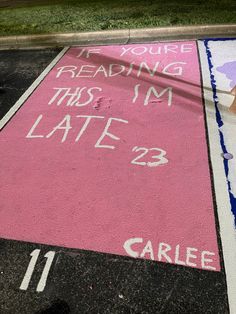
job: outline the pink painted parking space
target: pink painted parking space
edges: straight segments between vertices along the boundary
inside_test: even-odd
[[[220,271],[210,171],[197,47],[195,41],[167,43],[77,48],[70,48],[43,80],[1,132],[1,192],[0,237],[10,239],[76,248],[153,260],[203,269]]]

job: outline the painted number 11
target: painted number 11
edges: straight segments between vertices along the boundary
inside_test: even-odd
[[[36,249],[30,254],[31,258],[31,259],[28,266],[20,287],[20,290],[27,290],[36,264],[40,253],[40,249]],[[40,279],[37,286],[36,291],[41,293],[44,289],[46,285],[47,278],[55,255],[55,251],[49,251],[43,256],[48,259],[47,260],[45,265]]]

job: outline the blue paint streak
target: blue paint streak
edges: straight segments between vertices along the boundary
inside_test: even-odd
[[[224,135],[220,128],[224,125],[218,106],[219,103],[217,95],[216,82],[215,78],[212,72],[213,67],[212,60],[212,56],[208,43],[210,41],[224,40],[222,41],[229,40],[236,40],[234,39],[222,39],[216,38],[218,39],[210,39],[204,40],[203,39],[206,50],[208,62],[210,73],[211,84],[213,93],[213,97],[216,111],[216,119],[218,126],[219,130],[220,142],[223,153],[228,153],[224,140]],[[232,193],[231,192],[231,184],[228,178],[229,170],[229,160],[223,158],[224,168],[227,180],[228,190],[230,201],[231,206],[231,210],[234,216],[235,228],[236,226],[236,199]]]
[[[218,38],[212,38],[202,39],[198,39],[205,42],[205,41],[209,42],[207,41],[225,41],[232,40],[236,40],[236,38],[232,37],[233,38],[230,37],[226,38],[222,38],[216,37]]]

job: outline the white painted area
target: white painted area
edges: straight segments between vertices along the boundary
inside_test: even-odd
[[[35,134],[33,134],[35,130],[35,129],[38,125],[43,117],[43,116],[41,113],[36,120],[32,127],[26,136],[26,138],[40,138],[44,137],[43,135]]]
[[[172,102],[172,87],[168,87],[164,89],[160,92],[158,93],[154,86],[150,86],[147,92],[144,102],[144,106],[147,106],[149,102],[150,97],[152,94],[158,99],[164,94],[167,92],[168,92],[168,106],[171,106]]]
[[[102,88],[98,87],[93,87],[89,88],[84,86],[84,87],[71,88],[67,88],[63,87],[62,88],[58,87],[55,87],[52,89],[57,90],[55,94],[53,96],[48,103],[48,105],[55,104],[57,105],[55,106],[60,106],[61,104],[72,107],[73,106],[80,107],[85,106],[91,103],[94,99],[93,90],[98,90],[96,91],[102,92]],[[79,102],[80,98],[85,94],[90,97],[84,102],[81,103]]]
[[[143,101],[144,106],[146,106],[151,102],[161,102],[161,97],[166,93],[168,94],[167,99],[168,97],[167,105],[170,107],[172,104],[173,93],[172,89],[173,89],[172,87],[168,87],[160,91],[160,92],[156,90],[157,89],[153,86],[150,86],[147,91],[144,91],[142,92],[146,95]],[[132,100],[132,103],[135,103],[139,96],[139,90],[140,84],[136,84],[134,87],[134,96]],[[154,101],[153,97],[157,98]],[[149,99],[152,98],[152,100]]]
[[[55,255],[55,252],[53,251],[49,251],[43,256],[47,258],[47,260],[44,268],[36,290],[38,292],[42,292],[44,289],[46,285],[47,278]]]
[[[38,133],[39,132],[37,129],[38,125],[43,123],[46,118],[41,113],[36,119],[33,125],[27,134],[25,138],[32,139],[40,139],[44,138],[48,139],[52,137],[56,133],[62,134],[61,144],[67,140],[70,130],[75,127],[72,118],[84,118],[86,119],[76,138],[75,137],[75,142],[78,142],[90,124],[91,120],[98,119],[104,119],[104,116],[79,115],[73,117],[69,114],[66,114],[54,128],[47,135]],[[122,123],[128,124],[128,121],[123,119],[110,117],[107,121],[103,131],[101,135],[94,146],[96,148],[114,149],[117,148],[113,145],[107,145],[101,144],[105,137],[109,137],[114,140],[118,141],[121,139],[108,131],[111,126],[113,120]],[[153,155],[152,158],[156,159],[160,159],[160,161],[150,163],[149,167],[155,166],[155,164],[165,163],[165,159],[164,156],[166,152],[160,149],[152,148],[148,150],[158,150],[159,155]]]
[[[62,143],[66,140],[69,130],[72,128],[70,120],[71,120],[71,117],[68,113],[63,119],[59,124],[55,126],[51,132],[46,136],[46,138],[50,138],[57,130],[64,130],[64,134],[61,141]]]
[[[57,79],[63,76],[69,79],[74,79],[79,82],[81,78],[95,78],[97,75],[105,77],[126,76],[126,77],[130,76],[139,78],[142,75],[146,75],[147,73],[151,77],[159,76],[159,72],[169,76],[182,76],[184,71],[187,71],[187,62],[177,61],[171,63],[167,63],[163,68],[162,63],[158,61],[153,65],[148,64],[147,60],[143,59],[143,62],[135,64],[135,62],[127,63],[117,63],[90,65],[92,64],[75,65],[71,64],[56,68],[57,71],[56,78]]]
[[[77,58],[79,58],[83,56],[85,56],[85,58],[90,58],[90,54],[100,54],[101,50],[102,49],[96,48],[89,49],[87,48],[83,48],[77,56]]]
[[[209,41],[209,47],[213,56],[214,64],[215,65],[212,70],[216,81],[217,87],[217,94],[219,103],[219,107],[222,118],[224,125],[221,130],[223,132],[225,144],[229,152],[233,154],[235,158],[228,162],[229,168],[229,172],[228,179],[231,184],[231,191],[235,198],[236,196],[236,133],[236,116],[229,112],[228,109],[233,102],[234,96],[230,94],[226,94],[225,92],[230,92],[232,88],[230,85],[230,81],[225,75],[216,70],[216,68],[228,62],[236,61],[236,40],[230,40],[226,42],[216,41]],[[227,47],[224,46],[227,44]]]
[[[31,258],[31,259],[28,266],[24,277],[21,284],[20,289],[21,290],[27,290],[33,273],[38,257],[40,253],[40,249],[36,249],[30,254]]]
[[[62,57],[66,52],[69,48],[70,47],[65,47],[53,60],[47,67],[33,83],[19,99],[15,104],[0,121],[0,131],[5,125],[17,111],[23,104],[32,93],[45,77],[51,70],[55,65]]]
[[[159,165],[168,163],[168,159],[163,156],[166,156],[166,151],[162,150],[164,149],[156,148],[149,148],[135,146],[132,150],[134,152],[143,151],[143,152],[134,158],[131,162],[131,164],[139,165],[143,166],[154,167],[160,166]],[[156,151],[160,153],[157,155],[152,155],[148,158],[157,159],[159,160],[155,162],[147,161],[137,161],[139,160],[151,151]]]
[[[132,100],[132,103],[135,103],[137,99],[139,92],[139,90],[140,84],[136,84],[134,87],[134,96]]]
[[[214,183],[219,221],[225,268],[227,282],[229,305],[231,314],[236,314],[236,232],[234,224],[234,218],[231,210],[231,206],[229,198],[227,182],[224,169],[223,162],[221,155],[222,151],[220,141],[218,126],[216,120],[216,115],[210,79],[210,74],[206,52],[204,43],[199,41],[198,43],[201,61],[203,80],[207,122],[209,135],[210,147],[210,154],[212,163]],[[225,94],[218,93],[221,106],[219,106],[225,125],[224,129],[228,132],[224,134],[227,148],[230,152],[234,139],[235,142],[235,131],[232,122],[236,122],[235,118],[230,114],[226,110],[230,103],[230,98]],[[226,48],[226,42],[224,42],[222,47],[220,47],[218,42],[214,42],[218,48],[213,49],[213,61],[215,65],[221,60],[225,60],[218,64],[220,66],[222,62],[227,62],[228,50],[228,45]],[[217,84],[217,88],[223,90],[228,90],[228,86],[225,85],[227,80],[221,76],[220,80]],[[214,46],[210,43],[211,50]],[[221,54],[221,59],[216,56]],[[218,74],[215,79],[219,79]]]
[[[92,118],[93,119],[103,119],[106,117],[100,116],[91,116],[79,115],[75,117],[87,118],[86,119],[83,126],[77,136],[75,140],[77,143],[87,128]]]
[[[174,263],[180,265],[185,265],[193,267],[198,267],[202,269],[211,270],[216,270],[216,268],[210,265],[214,262],[213,261],[212,257],[216,254],[208,251],[202,251],[196,248],[179,246],[179,244],[172,246],[169,244],[163,242],[155,243],[150,240],[144,241],[144,239],[139,237],[135,238],[131,238],[125,241],[123,247],[127,254],[132,257],[137,258],[147,258],[153,260],[161,261],[170,263]],[[197,263],[193,263],[194,260]],[[195,252],[195,254],[192,253]]]
[[[106,136],[109,137],[114,140],[120,140],[120,138],[109,132],[108,131],[109,127],[110,127],[113,120],[116,121],[123,123],[128,123],[128,121],[123,119],[115,118],[109,118],[105,127],[102,134],[96,143],[94,147],[96,148],[100,148],[115,149],[115,146],[111,145],[102,145],[101,143]]]
[[[158,44],[153,47],[149,47],[142,45],[143,46],[129,47],[122,47],[122,51],[120,55],[121,57],[128,53],[138,56],[146,54],[154,55],[158,55],[172,53],[170,54],[185,53],[191,53],[193,49],[193,44],[183,44],[177,45],[170,43],[164,45],[158,46]]]
[[[30,255],[31,257],[30,261],[20,287],[20,290],[27,290],[34,271],[40,252],[40,249],[34,249],[36,250],[32,251]],[[49,251],[43,256],[48,259],[47,260],[45,265],[41,276],[36,289],[37,292],[41,292],[45,289],[47,279],[52,263],[55,255],[55,251]]]

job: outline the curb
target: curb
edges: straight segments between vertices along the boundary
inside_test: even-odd
[[[0,50],[9,49],[33,48],[44,47],[58,47],[79,45],[83,46],[90,45],[123,44],[134,43],[149,42],[165,40],[201,39],[209,37],[232,37],[236,36],[236,24],[222,24],[220,25],[202,25],[186,26],[164,27],[154,28],[134,29],[114,30],[90,32],[64,33],[33,35],[7,36],[0,37]]]

